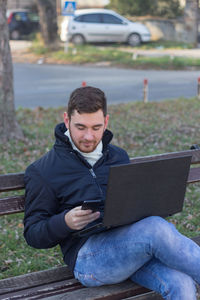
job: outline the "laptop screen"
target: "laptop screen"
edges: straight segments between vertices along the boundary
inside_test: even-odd
[[[182,210],[191,160],[192,155],[185,155],[181,157],[176,157],[151,161],[146,161],[117,166],[114,166],[110,168],[106,199],[105,204],[104,223],[105,226],[117,226],[132,223],[148,216],[154,215],[164,217],[174,214]]]

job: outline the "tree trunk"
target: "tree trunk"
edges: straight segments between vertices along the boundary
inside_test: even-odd
[[[0,142],[8,140],[12,138],[22,138],[23,136],[22,132],[16,120],[14,103],[13,80],[13,74],[12,61],[9,43],[9,36],[6,15],[7,0],[0,0]]]
[[[58,38],[57,31],[58,29],[57,24],[57,20],[56,1],[54,0],[36,0],[36,2],[39,14],[41,31],[45,46],[53,50],[58,48]]]
[[[186,4],[184,12],[184,17],[185,29],[187,37],[187,41],[194,44],[194,46],[197,46],[198,42],[198,18],[199,6],[198,4],[199,0],[186,0]]]

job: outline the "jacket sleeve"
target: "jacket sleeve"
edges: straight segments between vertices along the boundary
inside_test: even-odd
[[[67,237],[73,231],[66,225],[64,217],[67,211],[59,212],[59,204],[57,200],[53,191],[47,184],[35,167],[32,165],[26,169],[24,180],[25,182],[25,205],[24,228],[24,236],[26,240],[29,245],[35,248],[49,248],[54,246]]]
[[[123,163],[126,164],[130,163],[130,159],[127,153],[124,149],[122,149],[123,153]]]

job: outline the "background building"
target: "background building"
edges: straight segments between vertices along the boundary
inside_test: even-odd
[[[7,8],[10,9],[22,8],[26,8],[32,6],[34,4],[34,0],[8,0],[7,3]]]
[[[101,8],[108,4],[109,2],[109,0],[77,0],[77,8],[87,8],[92,7]],[[35,4],[35,0],[8,0],[8,4],[7,5],[8,9],[23,8],[27,8],[32,6]],[[66,1],[64,0],[59,0],[61,1],[57,1],[58,10],[61,6],[61,3],[63,3]]]

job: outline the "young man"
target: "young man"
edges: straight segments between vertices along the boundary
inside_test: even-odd
[[[93,87],[77,88],[71,95],[68,105],[68,110],[64,114],[64,123],[57,125],[55,132],[56,141],[52,150],[28,167],[25,174],[26,193],[25,214],[24,222],[25,226],[24,235],[28,244],[36,248],[48,248],[60,244],[63,254],[64,260],[74,272],[75,277],[83,284],[87,286],[96,286],[117,283],[129,278],[133,281],[160,293],[164,299],[181,300],[196,300],[195,289],[195,282],[200,284],[200,247],[192,241],[179,233],[172,224],[159,217],[148,217],[136,223],[108,230],[101,229],[80,237],[74,234],[99,220],[103,211],[103,202],[105,198],[109,167],[115,165],[129,163],[129,157],[125,151],[110,144],[113,135],[107,128],[109,118],[107,114],[106,99],[102,91]],[[97,213],[90,210],[82,210],[81,206],[84,200],[97,200],[102,200],[102,205]]]

